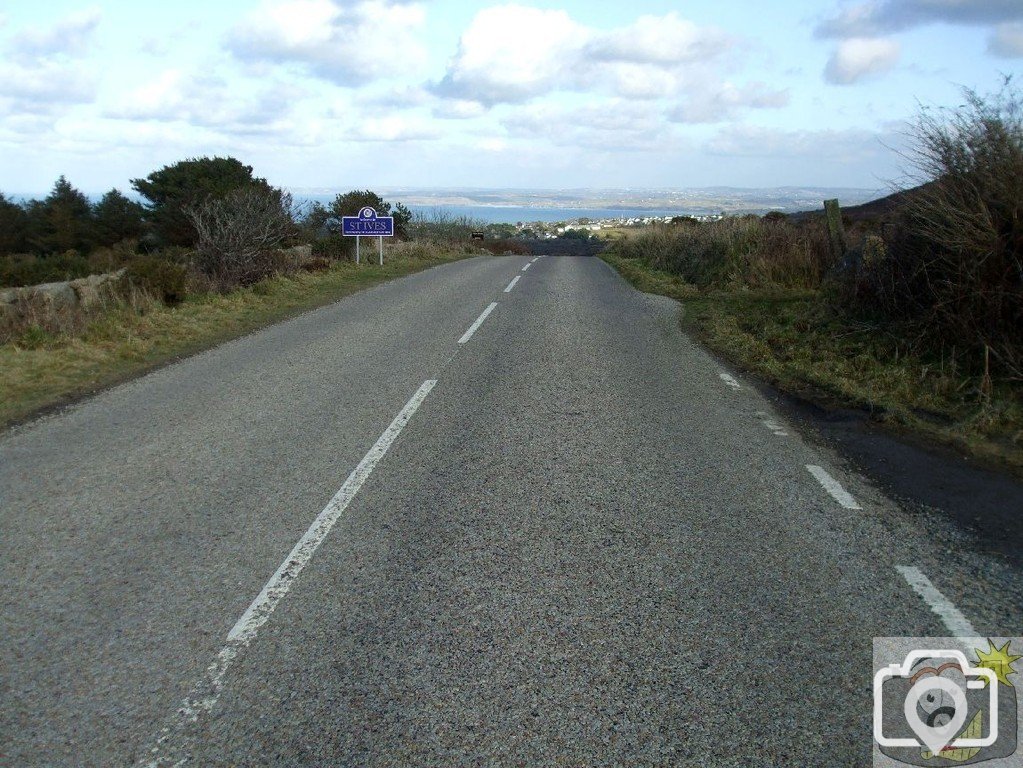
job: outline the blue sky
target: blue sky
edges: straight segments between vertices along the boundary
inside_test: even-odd
[[[960,85],[988,92],[1023,65],[1023,0],[691,1],[470,3],[442,0],[191,0],[164,3],[51,1],[0,3],[0,190],[10,193],[43,193],[62,172],[86,192],[102,191],[185,157],[230,153],[273,182],[290,188],[421,187],[529,187],[850,186],[879,188],[900,180],[904,163],[895,151],[918,104],[944,106],[960,103]]]

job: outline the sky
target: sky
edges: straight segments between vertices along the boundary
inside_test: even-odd
[[[877,189],[906,182],[907,127],[918,110],[960,105],[964,87],[987,93],[1023,67],[1023,0],[688,0],[574,1],[501,3],[431,0],[178,0],[171,2],[44,0],[0,0],[0,190],[9,194],[44,194],[61,173],[86,192],[129,187],[130,180],[187,157],[231,155],[254,167],[256,174],[292,190],[394,187],[631,188],[841,186]]]

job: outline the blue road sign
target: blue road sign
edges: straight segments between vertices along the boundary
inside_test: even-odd
[[[389,237],[394,236],[393,216],[378,216],[374,208],[368,206],[361,209],[358,216],[348,216],[342,217],[342,235],[347,236],[372,236]]]

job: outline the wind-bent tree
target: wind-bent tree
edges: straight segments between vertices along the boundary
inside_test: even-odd
[[[232,157],[202,157],[182,161],[153,172],[143,179],[132,179],[132,187],[148,201],[148,218],[160,243],[171,245],[191,246],[196,243],[197,231],[187,211],[203,203],[208,199],[220,199],[235,190],[252,187],[266,191],[272,189],[265,179],[253,177],[253,168]]]

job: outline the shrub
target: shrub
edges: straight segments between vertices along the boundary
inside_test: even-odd
[[[886,256],[865,267],[866,298],[894,318],[908,322],[922,338],[946,345],[955,344],[976,349],[973,360],[981,362],[985,346],[1009,374],[1023,378],[1023,95],[1008,79],[1002,91],[986,98],[967,90],[964,106],[955,111],[921,112],[913,130],[914,148],[909,158],[918,172],[930,180],[908,197],[887,242]]]
[[[422,240],[428,240],[451,243],[458,243],[469,241],[473,232],[485,231],[486,225],[484,221],[467,216],[457,216],[440,208],[436,208],[428,212],[417,212],[412,214],[408,229],[410,235],[413,239]]]
[[[220,198],[209,198],[204,202],[187,210],[187,214],[198,236],[196,247],[196,266],[223,290],[252,284],[281,271],[283,265],[278,251],[295,235],[296,226],[292,217],[292,196],[279,190],[250,186],[237,189]]]
[[[132,260],[126,268],[124,278],[129,286],[147,293],[169,305],[180,303],[187,296],[189,278],[188,269],[185,265],[157,256],[139,256]]]
[[[355,243],[353,238],[333,234],[313,241],[312,246],[312,253],[314,257],[320,257],[336,261],[355,261]]]
[[[820,224],[798,226],[782,221],[765,221],[755,216],[724,219],[699,225],[659,226],[615,242],[612,248],[618,256],[640,259],[653,267],[679,276],[686,282],[702,288],[717,287],[808,289],[818,287],[830,263],[828,248]]]
[[[88,260],[75,251],[68,251],[64,253],[45,256],[23,254],[0,257],[0,287],[30,286],[45,283],[66,281],[86,276],[98,272]]]

